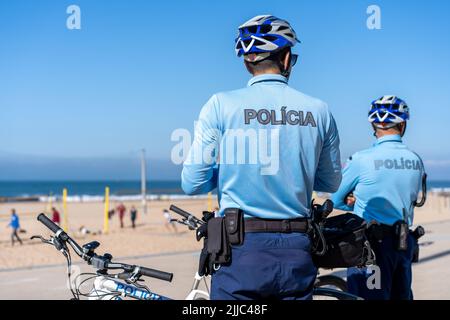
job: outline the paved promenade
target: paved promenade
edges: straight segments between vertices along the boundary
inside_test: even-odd
[[[450,299],[450,221],[425,224],[427,234],[421,241],[421,262],[414,265],[414,280],[413,284],[415,299]],[[61,255],[61,264],[42,266],[31,268],[0,271],[0,299],[68,299],[72,296],[66,285],[66,271],[63,258]],[[169,283],[152,279],[146,281],[150,288],[160,294],[169,296],[176,299],[184,299],[191,287],[198,262],[198,253],[193,251],[178,253],[171,253],[132,257],[117,258],[116,260],[127,263],[140,265],[172,272],[175,274],[173,282]],[[90,266],[77,264],[84,271],[88,272],[92,270]],[[335,270],[335,274],[344,275],[343,271]],[[80,261],[76,257],[74,261]]]

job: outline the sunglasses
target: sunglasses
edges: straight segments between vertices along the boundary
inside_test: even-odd
[[[296,65],[298,58],[298,54],[291,54],[291,65],[292,67]]]

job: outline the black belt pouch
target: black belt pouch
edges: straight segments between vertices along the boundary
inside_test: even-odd
[[[422,226],[418,226],[414,231],[410,231],[414,239],[414,243],[413,258],[412,262],[415,263],[419,262],[419,256],[420,250],[419,243],[419,239],[425,235],[425,230]]]
[[[207,251],[210,256],[210,263],[215,264],[224,264],[230,262],[231,256],[231,250],[226,231],[225,229],[224,218],[213,218],[208,221],[208,228],[207,232],[208,236],[207,247]]]
[[[244,238],[244,216],[242,210],[235,208],[227,208],[224,212],[225,217],[224,220],[227,233],[230,244],[239,246],[243,244]]]

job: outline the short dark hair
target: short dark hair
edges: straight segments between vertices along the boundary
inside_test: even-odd
[[[392,127],[384,129],[383,128],[379,128],[374,124],[372,124],[373,128],[376,131],[374,132],[381,131],[382,131],[390,129],[395,129],[400,134],[402,134],[403,128],[402,129],[402,124],[405,126],[404,129],[405,132],[406,130],[406,122],[404,122],[400,123],[399,123]]]
[[[261,73],[267,70],[276,68],[280,70],[280,72],[281,72],[283,68],[282,61],[287,53],[291,51],[289,47],[279,51],[271,55],[265,59],[261,61],[255,62],[250,62],[245,60],[245,63],[250,73],[254,74],[257,73]]]

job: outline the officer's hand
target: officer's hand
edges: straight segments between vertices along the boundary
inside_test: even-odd
[[[345,201],[348,206],[353,207],[356,201],[356,199],[353,194],[354,193],[352,193],[348,195]]]

